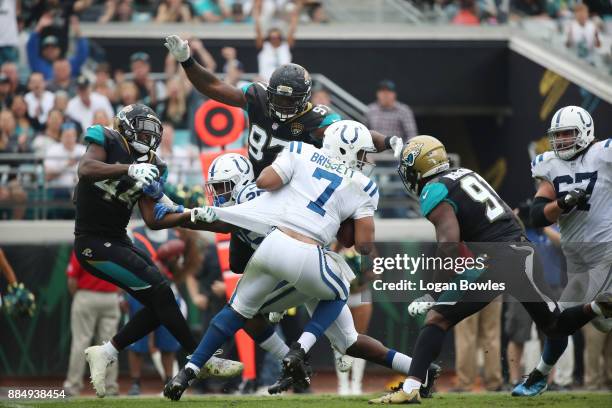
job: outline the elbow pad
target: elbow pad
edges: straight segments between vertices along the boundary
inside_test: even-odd
[[[535,197],[532,203],[530,210],[530,216],[531,222],[533,227],[538,228],[542,228],[553,224],[554,222],[549,221],[546,217],[544,213],[544,207],[553,200],[549,199],[545,197]]]

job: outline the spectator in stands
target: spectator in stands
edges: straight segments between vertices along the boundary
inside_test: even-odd
[[[79,394],[83,386],[83,377],[85,370],[85,362],[83,358],[85,349],[91,345],[94,340],[96,345],[101,342],[110,340],[117,329],[120,317],[119,300],[117,287],[86,272],[79,263],[73,251],[66,271],[68,290],[73,297],[71,309],[71,346],[68,370],[63,387],[68,395],[75,396]],[[107,369],[106,385],[107,395],[117,395],[119,390],[117,380],[118,364],[113,364]]]
[[[188,127],[187,120],[187,107],[185,90],[182,81],[179,77],[175,77],[168,80],[166,85],[167,93],[167,99],[160,105],[160,119],[163,121],[170,122],[175,128],[185,129]]]
[[[25,214],[25,208],[23,204],[27,201],[27,195],[20,183],[14,172],[17,164],[11,160],[3,160],[0,156],[0,165],[2,169],[0,173],[0,209],[8,207],[8,211],[2,211],[1,214],[10,214],[10,219],[23,219]],[[18,137],[15,130],[16,126],[14,116],[10,110],[0,111],[0,154],[5,153],[19,153],[19,144]]]
[[[49,91],[54,92],[62,90],[68,93],[72,98],[76,93],[76,84],[75,80],[71,77],[71,65],[69,61],[64,58],[56,60],[53,64],[53,75],[52,79],[47,87]]]
[[[12,103],[12,99],[11,86],[10,79],[4,74],[0,72],[0,111],[3,110],[9,109]]]
[[[150,76],[150,58],[148,54],[144,52],[136,52],[130,57],[131,65],[131,69],[133,76],[133,80],[139,91],[139,98],[140,102],[154,109],[158,102],[164,99],[165,95],[165,89],[163,82],[153,80]]]
[[[459,0],[459,10],[452,20],[452,24],[459,25],[479,25],[480,23],[477,13],[475,0]]]
[[[107,111],[103,109],[99,109],[94,112],[93,118],[92,125],[111,126],[112,124],[111,119],[108,115]]]
[[[61,130],[64,120],[64,114],[59,110],[54,108],[49,113],[44,132],[38,134],[34,139],[32,143],[32,148],[36,154],[43,156],[51,146],[60,142]]]
[[[230,15],[230,13],[225,6],[224,0],[194,0],[193,3],[195,13],[202,21],[207,22],[221,22]]]
[[[17,16],[20,11],[20,6],[21,2],[16,0],[0,1],[0,27],[3,27],[0,31],[0,65],[6,62],[18,62],[18,50],[19,42],[18,37]]]
[[[396,135],[406,141],[418,134],[417,127],[412,110],[406,105],[397,101],[396,86],[394,82],[390,80],[384,80],[379,83],[376,96],[377,101],[369,105],[366,114],[366,122],[370,129],[376,130],[387,135]]]
[[[28,83],[28,88],[30,91],[25,96],[25,101],[27,105],[27,115],[34,120],[36,129],[43,129],[46,122],[48,113],[53,108],[55,95],[46,89],[46,82],[42,73],[37,72],[33,72],[30,76]]]
[[[157,12],[155,19],[156,22],[166,23],[167,22],[173,23],[184,22],[190,22],[192,18],[190,6],[181,0],[164,0],[158,5]]]
[[[199,162],[197,154],[192,154],[189,150],[182,146],[176,146],[174,143],[174,126],[169,122],[163,122],[163,135],[158,154],[164,160],[168,166],[168,182],[175,185],[181,183],[187,183],[187,180],[191,175],[199,170]]]
[[[129,22],[133,21],[133,15],[132,0],[106,0],[105,5],[104,12],[100,17],[98,21],[101,23],[114,22]]]
[[[329,23],[329,18],[324,7],[322,2],[318,1],[311,1],[306,3],[305,8],[306,6],[308,16],[310,20],[310,22],[315,23]]]
[[[331,97],[328,91],[324,87],[318,86],[313,89],[311,97],[311,103],[314,105],[320,105],[331,106]]]
[[[297,6],[292,14],[286,39],[284,38],[280,29],[276,28],[269,29],[265,38],[262,30],[261,11],[261,7],[255,7],[253,11],[253,16],[255,21],[256,41],[256,46],[259,51],[258,56],[259,75],[264,81],[268,81],[273,71],[280,66],[292,62],[291,48],[295,46],[295,34],[297,27],[300,10]]]
[[[54,102],[53,109],[57,109],[61,111],[61,112],[65,114],[68,104],[70,97],[67,92],[60,90],[55,93],[55,98]]]
[[[19,76],[18,68],[16,63],[10,62],[6,62],[1,66],[0,71],[1,73],[8,77],[10,85],[10,94],[14,95],[19,94],[26,94],[27,89],[24,85],[20,83]]]
[[[118,88],[119,92],[119,101],[116,107],[116,111],[119,112],[122,108],[131,104],[137,103],[139,99],[138,89],[134,82],[128,81],[120,83]]]
[[[578,3],[574,8],[574,19],[569,24],[567,30],[567,36],[566,45],[567,47],[575,50],[579,57],[587,59],[592,56],[592,54],[595,48],[599,48],[601,44],[599,37],[598,30],[594,22],[589,20],[589,9],[587,5],[583,3]]]
[[[515,20],[525,17],[531,17],[548,18],[548,14],[546,12],[546,0],[511,0],[510,6],[511,12],[511,18]]]
[[[224,81],[229,84],[233,86],[241,88],[243,86],[248,84],[249,82],[242,79],[244,74],[244,70],[242,62],[237,59],[237,50],[233,47],[225,47],[221,49],[221,54],[225,61],[223,67],[223,71],[225,75]]]
[[[115,84],[111,76],[111,72],[110,65],[104,62],[97,65],[95,71],[95,80],[93,86],[94,91],[105,96],[113,103],[115,103],[117,98]]]
[[[11,107],[11,110],[14,116],[16,123],[16,131],[19,136],[24,135],[30,140],[35,133],[36,129],[32,120],[28,113],[28,108],[24,99],[23,95],[16,95],[13,99]]]
[[[244,3],[238,1],[234,1],[229,7],[229,16],[225,20],[225,22],[232,23],[241,23],[250,22],[250,16]]]
[[[66,111],[67,116],[80,123],[82,130],[86,130],[93,122],[94,113],[98,110],[104,110],[109,118],[114,116],[114,111],[110,102],[107,97],[91,90],[90,80],[82,74],[77,80],[77,95],[69,101]]]
[[[45,173],[45,177],[48,183],[48,189],[49,195],[52,200],[58,200],[66,203],[70,202],[72,192],[77,181],[77,166],[79,161],[86,149],[84,145],[77,143],[78,136],[76,124],[69,122],[62,124],[60,143],[50,146],[45,155],[44,163]],[[74,209],[63,209],[55,211],[50,214],[50,218],[70,219],[74,218]]]
[[[27,46],[28,58],[31,70],[37,72],[41,72],[47,80],[52,79],[52,64],[57,60],[61,58],[61,49],[58,37],[51,35],[41,38],[41,31],[46,27],[52,24],[53,20],[48,14],[44,14],[34,30],[31,34]],[[72,76],[76,77],[80,72],[81,67],[89,55],[89,44],[87,39],[80,36],[80,24],[76,18],[71,20],[73,33],[76,38],[76,50],[75,55],[69,58]]]
[[[454,327],[455,343],[455,364],[457,376],[457,386],[454,390],[458,392],[472,391],[478,371],[477,354],[479,346],[484,351],[484,385],[487,391],[500,391],[503,383],[501,368],[501,321],[502,301],[498,300],[492,302],[479,312],[461,321]]]
[[[0,150],[4,153],[18,153],[20,150],[18,140],[19,136],[17,132],[16,125],[15,117],[11,111],[6,110],[0,112]]]

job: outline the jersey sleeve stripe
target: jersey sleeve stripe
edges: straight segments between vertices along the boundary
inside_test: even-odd
[[[289,146],[289,151],[292,152],[294,151],[294,148],[295,142],[291,142]]]
[[[538,162],[542,162],[544,157],[544,154],[540,154],[538,157]]]
[[[364,189],[365,192],[367,192],[374,183],[371,179]]]
[[[370,197],[373,197],[378,191],[378,187],[376,186],[369,194]]]

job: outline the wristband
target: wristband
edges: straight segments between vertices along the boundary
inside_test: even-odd
[[[194,65],[195,61],[191,55],[188,59],[182,62],[181,63],[181,64],[183,68],[187,68],[193,65]]]

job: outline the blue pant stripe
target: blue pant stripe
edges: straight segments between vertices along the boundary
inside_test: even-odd
[[[335,294],[337,299],[340,299],[340,295],[336,288],[333,285],[325,276],[324,272],[323,271],[324,263],[323,265],[324,259],[323,251],[319,248],[317,248],[319,252],[320,272],[321,277],[322,279],[325,283]]]
[[[329,274],[336,282],[342,289],[344,294],[346,300],[348,297],[348,291],[346,287],[343,283],[341,279],[334,273],[328,265],[326,261],[325,255],[323,254],[324,265],[325,265],[326,270]]]

